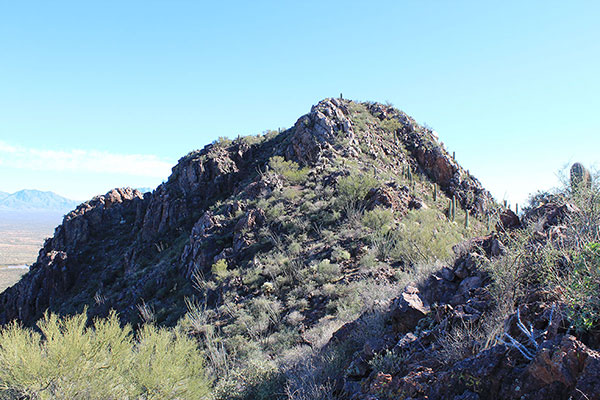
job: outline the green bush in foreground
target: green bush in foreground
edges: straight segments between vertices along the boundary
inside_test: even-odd
[[[48,314],[37,324],[42,334],[12,323],[0,330],[0,398],[65,399],[200,399],[208,397],[210,381],[204,373],[204,358],[195,341],[181,333],[149,325],[143,326],[135,337],[129,325],[121,327],[114,311],[107,319],[96,319],[92,326],[86,326],[87,318],[85,313],[61,318],[53,314]]]

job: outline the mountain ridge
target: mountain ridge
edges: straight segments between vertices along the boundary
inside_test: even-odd
[[[75,200],[68,199],[50,191],[42,191],[34,189],[25,189],[12,193],[0,192],[0,210],[7,211],[13,210],[16,211],[59,211],[66,212],[74,208],[79,202]]]

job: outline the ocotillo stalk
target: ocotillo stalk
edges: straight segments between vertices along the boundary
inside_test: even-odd
[[[453,195],[452,202],[452,220],[454,223],[456,212],[456,199],[455,195]]]
[[[435,182],[433,185],[433,201],[436,202],[437,200],[437,185]]]

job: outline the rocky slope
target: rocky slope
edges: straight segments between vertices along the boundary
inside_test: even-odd
[[[368,339],[355,351],[344,375],[337,383],[340,398],[359,399],[600,399],[600,335],[597,329],[582,331],[574,327],[574,315],[577,311],[560,295],[564,288],[530,283],[519,295],[511,298],[511,291],[518,291],[519,280],[531,282],[532,277],[523,277],[540,271],[521,271],[522,277],[512,276],[510,291],[499,289],[499,273],[508,272],[503,278],[516,272],[505,261],[519,263],[510,247],[511,241],[523,234],[520,219],[508,210],[502,217],[514,223],[499,228],[498,232],[469,240],[456,247],[457,258],[452,265],[442,268],[417,285],[408,285],[400,296],[392,301],[381,316],[388,322],[386,330],[376,337]],[[570,218],[582,211],[570,202],[556,201],[528,210],[524,217],[537,226],[526,243],[525,252],[516,256],[535,259],[533,266],[539,270],[543,269],[542,257],[535,258],[536,251],[547,255],[547,249],[556,245],[555,240],[566,241]],[[332,343],[346,340],[368,314],[341,328],[333,337]],[[583,275],[575,284],[582,291]]]
[[[282,185],[274,176],[264,173],[272,156],[280,155],[310,169],[310,174],[323,174],[330,165],[341,160],[380,176],[391,176],[404,169],[420,174],[438,185],[447,196],[455,196],[463,208],[481,216],[488,210],[492,199],[476,179],[456,163],[437,141],[434,133],[417,125],[410,117],[390,107],[374,103],[356,103],[345,100],[326,99],[315,106],[291,128],[279,134],[272,133],[266,137],[217,142],[182,158],[167,181],[151,193],[142,194],[133,189],[116,189],[82,204],[66,216],[52,238],[47,240],[30,272],[16,285],[0,295],[0,322],[5,323],[16,318],[28,324],[33,323],[47,308],[62,313],[73,313],[88,305],[91,315],[105,315],[110,308],[116,309],[125,320],[136,321],[138,313],[136,306],[142,301],[155,307],[159,322],[172,324],[182,315],[184,297],[192,294],[190,278],[195,271],[207,272],[218,259],[226,259],[230,264],[248,262],[260,249],[255,237],[264,220],[264,209],[249,205]],[[343,165],[338,172],[318,178],[334,186],[336,177],[348,174]],[[398,197],[400,192],[391,186],[382,196]],[[212,210],[220,203],[222,212],[216,216]]]

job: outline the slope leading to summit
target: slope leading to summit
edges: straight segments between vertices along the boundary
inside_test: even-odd
[[[424,203],[414,191],[416,182],[420,188],[435,183],[441,194],[455,198],[460,207],[474,215],[484,216],[492,204],[491,196],[474,177],[461,167],[438,142],[433,132],[416,124],[409,116],[389,106],[328,98],[316,105],[291,128],[283,132],[216,142],[181,158],[167,181],[151,193],[143,194],[133,189],[117,189],[82,204],[66,216],[53,237],[46,242],[29,274],[0,297],[2,323],[17,318],[30,324],[47,309],[69,314],[88,306],[92,315],[104,315],[113,307],[127,320],[136,320],[138,316],[136,305],[143,302],[155,308],[159,322],[174,324],[184,310],[184,299],[194,294],[190,278],[196,273],[210,273],[212,265],[219,260],[238,265],[248,265],[259,254],[274,246],[265,237],[265,229],[283,229],[272,213],[282,207],[306,207],[320,201],[296,198],[293,192],[304,193],[319,191],[334,193],[340,179],[358,173],[372,178],[374,191],[368,193],[371,203],[394,207],[401,214]],[[270,205],[268,199],[285,191],[284,202]],[[330,204],[327,211],[336,215],[347,211]],[[290,179],[288,174],[305,174],[306,179]],[[318,234],[310,229],[305,228],[307,237]]]

